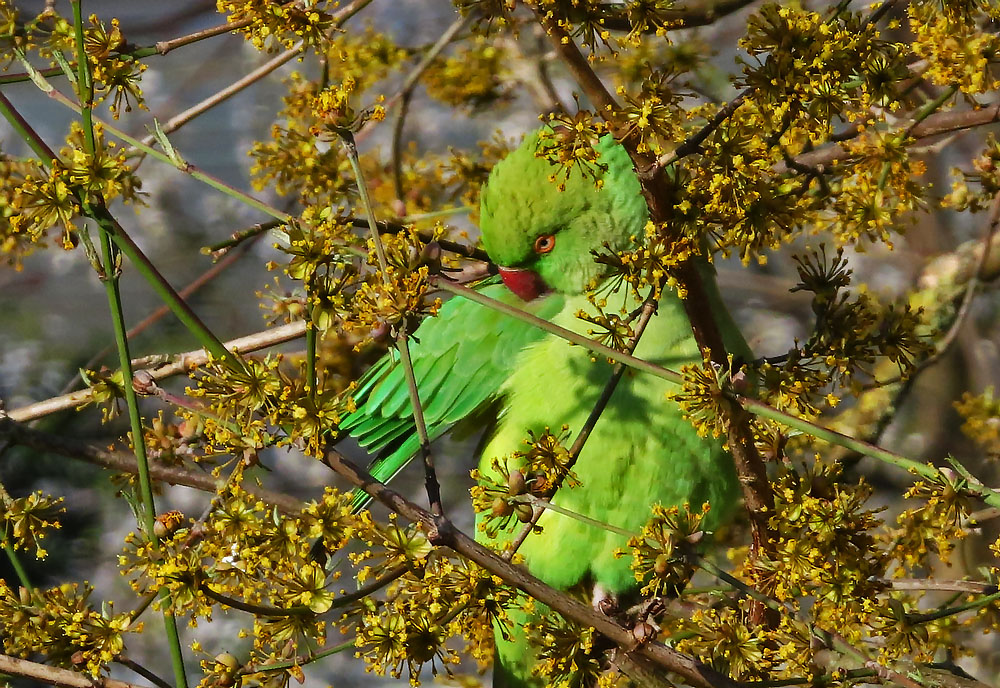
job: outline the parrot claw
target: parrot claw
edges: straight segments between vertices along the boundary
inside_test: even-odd
[[[611,617],[615,615],[619,612],[619,606],[617,597],[612,593],[598,584],[594,586],[592,601],[593,608],[606,616]]]

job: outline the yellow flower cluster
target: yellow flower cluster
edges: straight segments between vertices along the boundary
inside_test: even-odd
[[[94,15],[89,18],[90,26],[85,30],[84,39],[85,52],[90,60],[95,99],[98,103],[110,96],[112,100],[110,109],[114,118],[118,119],[121,113],[123,102],[125,112],[131,112],[133,99],[139,108],[147,110],[139,82],[147,66],[127,53],[128,44],[122,32],[117,18],[112,19],[110,29]]]
[[[548,613],[526,625],[524,630],[532,646],[538,649],[535,665],[531,669],[532,675],[544,680],[544,685],[556,688],[572,688],[576,686],[601,685],[604,671],[598,636],[594,629],[566,619],[557,613]]]
[[[63,246],[68,249],[77,246],[75,217],[80,211],[82,203],[100,205],[118,199],[128,202],[138,202],[141,182],[128,165],[124,151],[119,150],[115,142],[105,142],[102,126],[94,126],[94,139],[95,151],[93,155],[86,152],[82,127],[74,121],[66,145],[47,170],[28,171],[15,189],[7,220],[11,233],[29,236],[33,242],[41,241],[45,232],[57,225],[63,229]]]
[[[596,141],[609,130],[606,124],[594,118],[593,114],[585,110],[580,110],[574,115],[558,113],[547,116],[548,126],[540,131],[535,156],[547,161],[558,169],[550,177],[550,181],[557,182],[560,190],[565,190],[565,182],[574,170],[578,169],[587,177],[593,179],[596,187],[600,189],[604,182],[600,175],[603,171],[602,164],[597,162],[599,154],[595,147]]]
[[[453,107],[466,107],[473,111],[499,105],[501,101],[513,98],[505,68],[509,58],[505,50],[495,42],[484,38],[479,38],[458,48],[454,55],[439,59],[432,64],[425,73],[424,80],[428,94],[433,98]]]
[[[918,499],[923,502],[917,507],[905,510],[898,516],[894,544],[894,554],[907,569],[916,569],[929,563],[931,555],[936,555],[945,565],[949,562],[956,543],[969,535],[969,526],[966,521],[973,508],[974,502],[966,489],[966,480],[950,469],[940,469],[933,479],[927,478],[916,481],[904,495],[910,499]]]
[[[956,168],[952,172],[957,179],[953,182],[952,192],[942,199],[942,207],[978,212],[987,208],[1000,190],[1000,143],[992,132],[987,136],[985,148],[971,163],[973,170],[966,171]]]
[[[740,42],[753,59],[745,64],[745,85],[754,88],[754,100],[773,106],[772,114],[761,107],[762,116],[768,118],[768,130],[778,126],[785,130],[794,125],[807,127],[813,137],[825,139],[836,116],[850,121],[867,115],[874,104],[884,108],[894,103],[893,84],[903,72],[905,59],[896,45],[881,39],[878,28],[865,23],[862,15],[845,12],[832,13],[828,17],[793,4],[768,3],[749,19],[746,36]]]
[[[53,588],[28,590],[22,587],[17,593],[0,580],[0,634],[6,654],[27,659],[35,653],[42,653],[53,665],[85,671],[95,679],[107,673],[109,663],[119,658],[124,651],[126,634],[142,632],[142,623],[134,623],[129,613],[114,614],[111,603],[106,603],[101,611],[94,610],[87,600],[93,588],[68,583]]]
[[[643,300],[646,290],[651,289],[654,297],[659,298],[664,287],[676,289],[680,298],[686,298],[686,288],[675,276],[676,270],[701,253],[696,241],[686,236],[674,236],[670,232],[678,227],[673,223],[661,225],[648,221],[644,229],[645,238],[642,242],[634,241],[632,247],[616,252],[603,247],[595,252],[595,262],[607,266],[607,279],[592,296],[591,300],[599,308],[603,308],[608,294],[617,292],[626,285],[637,300]]]
[[[459,652],[445,644],[452,637],[464,638],[464,653],[470,655],[483,667],[489,666],[493,655],[492,634],[494,628],[510,628],[509,610],[517,604],[521,594],[476,565],[432,548],[424,534],[414,527],[400,527],[392,516],[387,525],[377,525],[364,513],[362,539],[366,539],[371,550],[351,555],[355,562],[368,564],[359,575],[359,580],[368,580],[374,576],[372,568],[393,579],[384,604],[366,606],[344,616],[345,631],[356,623],[358,656],[366,661],[368,670],[380,675],[388,674],[398,678],[405,667],[412,685],[418,685],[422,668],[429,663],[433,674],[437,673],[439,663],[450,674],[451,666],[459,662]]]
[[[680,626],[681,636],[677,643],[677,650],[695,655],[717,670],[739,681],[759,680],[768,675],[775,665],[775,646],[769,634],[760,626],[753,628],[745,622],[745,611],[731,606],[697,608],[688,620]]]
[[[325,2],[304,4],[297,2],[270,2],[266,0],[217,0],[217,12],[228,15],[228,20],[233,23],[248,24],[238,30],[260,51],[275,51],[280,46],[289,49],[300,40],[311,46],[319,46],[324,42],[333,22],[333,16],[324,8],[331,3]]]
[[[994,32],[984,31],[979,25],[979,18],[971,11],[972,7],[962,8],[962,3],[940,3],[925,2],[911,4],[908,9],[910,30],[916,35],[911,47],[914,53],[928,62],[924,76],[936,84],[944,86],[957,86],[962,92],[970,95],[981,94],[994,89],[1000,82],[993,74],[991,63],[1000,58],[1000,37]],[[993,5],[994,21],[1000,17],[997,7]]]
[[[979,395],[975,395],[969,392],[964,393],[961,399],[955,403],[955,408],[964,420],[961,428],[964,433],[981,447],[987,456],[994,459],[1000,459],[1000,398],[996,397],[994,388],[990,386]]]
[[[682,365],[681,372],[684,378],[682,389],[672,397],[679,405],[686,419],[690,421],[701,437],[724,437],[733,412],[733,403],[726,394],[734,372],[732,354],[729,359],[729,370],[721,370],[706,358],[703,365]]]
[[[60,529],[61,525],[56,519],[65,511],[62,497],[53,497],[37,491],[20,498],[11,498],[0,486],[0,498],[3,502],[0,517],[3,523],[2,527],[4,544],[24,551],[34,546],[36,559],[45,559],[49,553],[41,546],[41,540],[52,530]]]
[[[491,461],[491,470],[484,472],[476,468],[470,473],[476,483],[470,490],[474,510],[478,515],[478,529],[492,538],[505,533],[509,535],[511,527],[517,522],[528,523],[532,519],[533,508],[525,496],[531,496],[543,499],[549,498],[555,485],[565,482],[568,488],[580,484],[575,474],[569,469],[570,455],[564,444],[569,436],[568,428],[563,427],[559,435],[552,434],[548,429],[536,437],[533,432],[525,442],[529,449],[502,458],[494,457]]]
[[[616,552],[617,557],[632,555],[631,565],[636,581],[643,585],[641,592],[646,597],[676,596],[690,580],[696,565],[696,547],[706,535],[700,525],[710,509],[707,503],[699,510],[692,511],[689,505],[665,507],[658,504],[653,506],[651,518],[643,527],[639,535],[629,538],[627,548]]]
[[[232,481],[216,498],[213,509],[204,521],[164,530],[157,554],[145,538],[132,533],[120,558],[122,570],[138,594],[148,594],[164,587],[170,590],[171,613],[189,617],[192,626],[200,619],[210,620],[216,607],[235,607],[256,611],[251,634],[254,640],[250,663],[263,664],[296,656],[301,643],[325,643],[327,622],[324,616],[338,605],[343,594],[336,585],[340,573],[328,573],[316,559],[316,552],[337,553],[366,525],[350,511],[351,496],[328,488],[321,498],[306,505],[300,513],[285,516],[238,488],[238,481]]]

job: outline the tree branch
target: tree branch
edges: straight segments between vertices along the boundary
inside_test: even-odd
[[[0,655],[0,673],[31,678],[46,684],[63,688],[145,688],[138,685],[108,678],[93,678],[87,675],[73,671],[54,667],[5,655]]]
[[[914,126],[913,121],[901,125],[900,129],[905,130],[912,126],[910,136],[915,140],[1000,122],[1000,103],[979,109],[956,112],[952,111],[933,114]],[[795,158],[795,163],[822,169],[829,165],[848,161],[850,156],[844,147],[838,144],[829,146],[807,153],[801,154]],[[781,164],[774,167],[776,172],[781,173],[787,171],[787,165]]]
[[[433,514],[410,502],[332,449],[328,449],[323,460],[336,472],[395,512],[427,529],[433,540],[463,556],[571,620],[590,626],[623,648],[633,648],[637,643],[631,631],[619,625],[590,606],[552,588],[520,567],[512,564],[455,528],[447,519]],[[705,688],[740,688],[741,684],[690,657],[658,642],[648,642],[635,646],[634,653],[680,675],[693,684]]]
[[[194,368],[205,365],[211,358],[203,349],[199,349],[179,354],[142,357],[133,361],[133,368],[148,366],[145,370],[157,381],[174,375],[185,374]],[[0,411],[0,418],[7,417],[14,421],[23,422],[36,419],[56,412],[73,409],[90,402],[93,396],[91,389],[87,389],[55,397],[12,410],[6,413]],[[226,342],[225,347],[233,352],[242,354],[266,348],[299,338],[305,333],[305,321],[297,321]]]
[[[671,24],[671,29],[683,29],[710,25],[722,18],[752,4],[755,0],[718,0],[714,2],[708,2],[701,6],[664,10],[658,13],[658,17]],[[628,6],[619,2],[620,7],[608,6],[612,10],[606,14],[601,23],[604,28],[615,31],[630,31],[634,28],[628,17]],[[652,33],[652,29],[643,33]]]
[[[138,474],[138,468],[134,455],[125,452],[111,451],[93,444],[31,429],[7,419],[0,418],[0,439],[41,452],[49,452],[113,470],[131,474]],[[214,477],[209,473],[153,463],[149,466],[151,478],[155,481],[174,485],[182,485],[207,492],[216,492],[225,482]],[[286,494],[265,490],[247,483],[243,489],[250,494],[288,514],[296,514],[302,510],[303,502]]]
[[[763,462],[756,449],[749,423],[749,414],[739,407],[733,407],[727,423],[727,445],[733,457],[742,488],[753,532],[753,556],[772,539],[768,519],[773,509],[773,496]],[[677,270],[676,276],[687,292],[683,305],[699,348],[706,353],[712,364],[724,369],[729,367],[728,357],[706,288],[694,262],[689,261]],[[532,4],[536,17],[545,30],[554,49],[561,57],[599,113],[614,126],[613,116],[618,110],[618,104],[596,74],[571,37],[551,14]],[[616,130],[615,135],[628,152],[637,170],[652,221],[659,224],[667,223],[674,213],[669,203],[668,180],[665,166],[659,165],[652,154],[638,151],[635,139]],[[704,138],[737,108],[745,95],[741,95],[696,135]]]

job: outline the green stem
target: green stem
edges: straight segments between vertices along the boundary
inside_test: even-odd
[[[425,487],[432,512],[436,515],[443,515],[443,508],[440,495],[440,485],[437,479],[433,458],[430,452],[430,442],[409,350],[405,319],[400,325],[396,337],[396,345],[399,352],[412,409],[414,421],[420,443],[420,450],[425,470]],[[366,213],[370,235],[376,251],[377,258],[383,281],[387,288],[391,287],[386,256],[378,229],[378,223],[374,214],[374,209],[361,168],[356,144],[352,132],[345,131],[340,134],[356,179],[362,205]]]
[[[917,113],[914,118],[905,131],[904,137],[909,135],[914,128],[939,109],[958,92],[959,88],[957,85],[953,85],[944,91],[941,95],[924,105]]]
[[[986,606],[1000,600],[1000,592],[996,592],[965,604],[939,609],[932,612],[917,614],[906,614],[906,620],[910,623],[923,623],[939,619]]]
[[[10,563],[16,574],[21,585],[28,590],[32,590],[33,588],[26,570],[23,565],[20,558],[15,549],[8,536],[4,540],[4,548]]]
[[[88,208],[96,221],[112,234],[112,239],[118,247],[135,266],[138,271],[150,284],[157,294],[206,350],[217,359],[225,362],[235,370],[242,370],[242,362],[227,350],[220,340],[211,332],[158,271],[104,207]],[[2,92],[0,92],[0,111],[38,156],[44,166],[51,167],[57,156],[22,117]],[[74,104],[74,110],[80,112],[80,108]]]
[[[611,524],[588,517],[579,512],[570,510],[557,505],[551,502],[532,495],[523,495],[512,500],[512,501],[538,507],[544,510],[548,510],[578,521],[578,522],[616,534],[626,537],[635,537],[637,534],[632,531],[612,525]]]
[[[240,670],[239,675],[243,676],[257,673],[282,670],[311,663],[327,657],[356,647],[355,641],[351,640],[323,651],[308,656],[286,661],[244,668]]]
[[[941,95],[924,105],[917,113],[914,118],[905,131],[897,134],[895,139],[896,143],[901,143],[909,136],[913,129],[942,106],[958,92],[958,86],[953,85],[944,91]],[[882,166],[877,184],[878,189],[884,189],[891,167],[890,162],[885,162]]]
[[[204,323],[170,284],[118,223],[104,207],[94,208],[94,215],[98,222],[110,230],[112,240],[165,304],[208,352],[217,360],[222,361],[231,371],[241,371],[245,369],[242,361],[227,349],[223,343]]]
[[[434,287],[460,296],[556,335],[616,362],[621,363],[640,371],[646,372],[679,385],[683,383],[683,375],[599,343],[585,336],[554,324],[524,311],[516,307],[491,298],[475,290],[439,277],[431,277],[431,283]]]
[[[430,282],[437,288],[463,297],[527,323],[630,367],[678,384],[683,383],[683,376],[673,371],[605,346],[586,337],[525,312],[518,308],[498,301],[467,287],[453,283],[439,277],[433,277]],[[734,395],[733,399],[745,409],[753,414],[773,420],[834,445],[841,446],[863,455],[871,457],[925,478],[937,478],[941,473],[937,467],[915,461],[862,440],[857,439],[807,420],[785,413],[758,400],[741,395]],[[1000,493],[984,486],[970,485],[969,491],[991,506],[1000,507]]]
[[[283,222],[287,222],[292,219],[290,215],[203,172],[193,165],[184,161],[178,154],[170,155],[142,142],[141,140],[131,136],[110,123],[94,118],[93,122],[101,124],[105,131],[126,142],[136,149],[160,161],[168,164],[215,189],[247,205]],[[82,112],[82,108],[57,90],[41,77],[40,73],[34,72],[37,78],[36,82],[41,90],[56,101],[79,114]]]
[[[156,550],[159,545],[154,531],[156,511],[137,393],[131,383],[133,375],[119,284],[119,273],[116,267],[117,257],[106,222],[98,221],[105,276],[104,283],[110,309],[120,365],[124,380],[123,389],[128,412],[134,454],[136,458],[143,509],[143,531]],[[92,83],[85,51],[82,18],[82,0],[72,0],[77,53],[79,94],[81,99],[86,152],[92,158],[96,152],[96,145],[90,113],[92,96]],[[187,680],[176,620],[166,605],[163,614],[164,622],[177,688],[186,688]],[[89,199],[84,197],[81,204],[91,217],[95,215],[89,207]],[[169,593],[165,587],[161,592],[161,598],[169,603]]]

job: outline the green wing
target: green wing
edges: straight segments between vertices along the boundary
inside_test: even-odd
[[[429,437],[433,441],[484,404],[497,399],[517,355],[523,348],[545,336],[542,330],[471,301],[457,297],[445,302],[437,317],[426,319],[415,332],[410,344],[410,353]],[[355,394],[357,410],[344,419],[340,428],[377,457],[370,468],[372,476],[383,482],[390,481],[418,451],[419,445],[407,386],[397,352],[391,351],[362,376]],[[478,289],[485,295],[523,308],[543,318],[550,318],[561,309],[564,298],[556,293],[527,304],[522,302],[505,287],[494,282]],[[354,509],[361,509],[370,499],[367,494],[357,490],[354,499]]]

